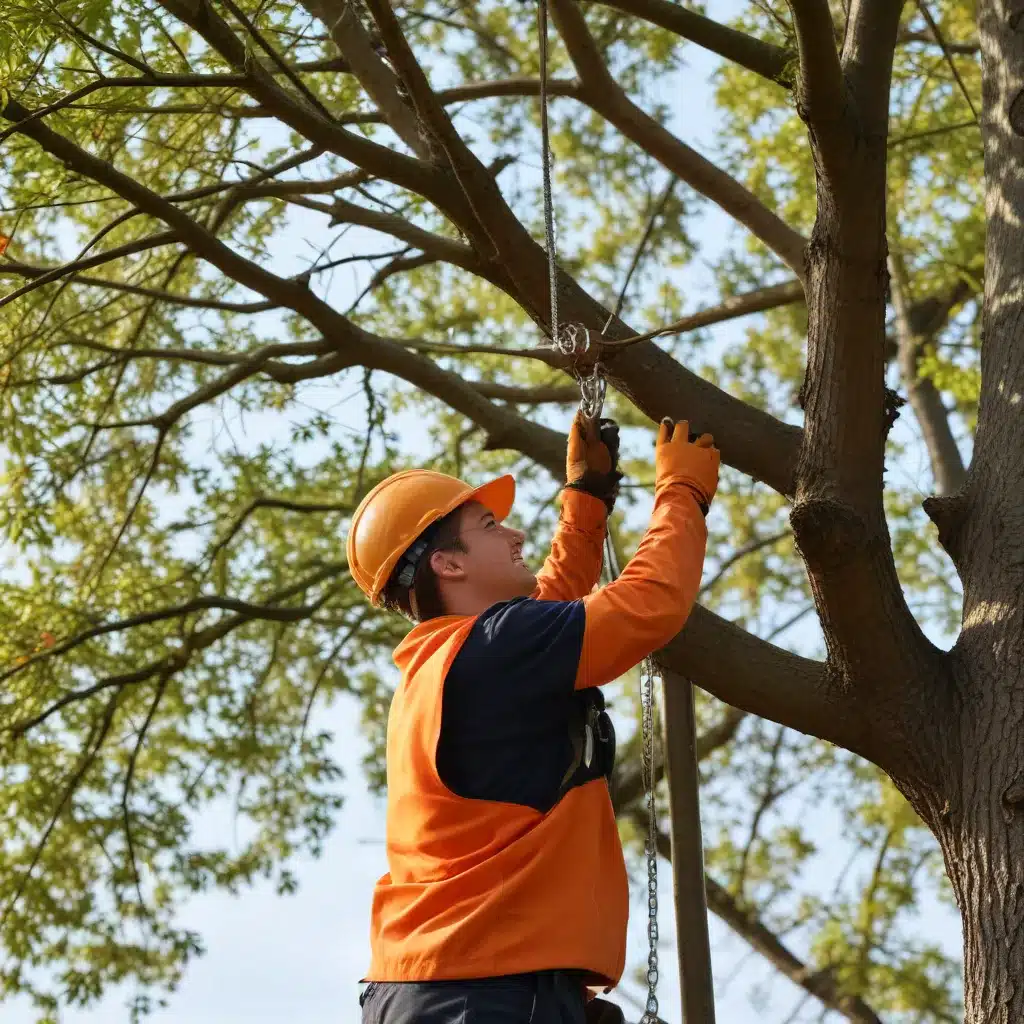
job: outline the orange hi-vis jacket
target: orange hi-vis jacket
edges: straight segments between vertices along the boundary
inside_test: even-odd
[[[636,552],[617,580],[599,590],[606,512],[602,501],[569,488],[563,492],[560,522],[534,596],[497,606],[480,617],[446,616],[417,625],[394,652],[401,675],[388,720],[386,845],[389,871],[378,882],[373,896],[371,930],[372,962],[366,981],[416,981],[481,978],[555,969],[584,971],[592,987],[616,986],[624,969],[628,898],[626,869],[605,774],[581,766],[568,790],[559,784],[572,765],[573,749],[565,730],[569,705],[615,679],[669,641],[681,629],[697,596],[707,539],[704,517],[690,488],[673,482],[657,491],[650,524]],[[456,771],[458,752],[473,748],[476,728],[494,710],[490,736],[484,737],[500,769],[474,789],[475,777],[451,789]],[[509,797],[504,788],[550,754],[550,782],[537,797]],[[504,673],[513,681],[503,699],[524,704],[521,723],[512,704],[496,708],[487,695]],[[463,694],[480,703],[462,719],[453,702],[457,669]],[[552,682],[538,683],[553,658],[558,664]],[[511,646],[497,643],[501,635],[512,636]],[[573,650],[570,662],[553,652]]]

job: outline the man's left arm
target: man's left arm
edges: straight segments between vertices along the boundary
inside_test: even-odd
[[[573,601],[590,594],[600,579],[607,518],[613,508],[622,474],[618,470],[618,427],[612,420],[604,419],[597,424],[578,413],[571,426],[567,455],[567,483],[561,494],[561,510],[550,553],[537,577],[538,585],[532,597],[542,600]]]

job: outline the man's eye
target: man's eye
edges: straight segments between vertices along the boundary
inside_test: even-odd
[[[491,520],[486,523],[484,528],[488,530],[493,529],[497,527],[497,521]]]

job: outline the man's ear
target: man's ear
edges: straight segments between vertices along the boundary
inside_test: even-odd
[[[456,580],[464,577],[465,571],[455,551],[438,550],[431,553],[429,565],[437,578],[447,580]]]

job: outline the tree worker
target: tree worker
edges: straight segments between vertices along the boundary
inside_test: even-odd
[[[606,522],[619,488],[618,429],[610,419],[596,423],[578,414],[569,433],[566,486],[550,555],[536,576],[522,559],[524,534],[503,524],[513,505],[515,482],[508,475],[476,488],[441,473],[418,469],[391,475],[369,493],[353,515],[347,546],[350,573],[373,604],[400,611],[416,623],[393,654],[401,676],[388,717],[386,847],[389,871],[376,883],[371,912],[371,965],[360,1000],[364,1024],[565,1024],[623,1018],[617,1006],[596,996],[615,987],[624,971],[628,901],[626,869],[609,790],[615,740],[600,690],[670,640],[681,629],[697,596],[706,548],[705,516],[718,484],[719,455],[709,434],[693,439],[685,422],[662,421],[655,446],[655,495],[650,524],[619,579],[598,590]]]

